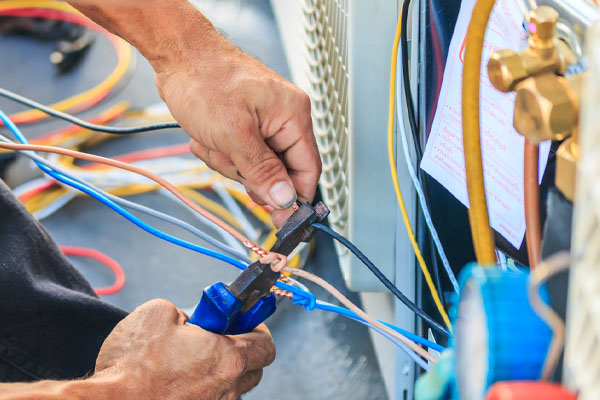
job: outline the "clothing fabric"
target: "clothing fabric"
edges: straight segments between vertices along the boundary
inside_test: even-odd
[[[61,253],[49,234],[15,198],[8,187],[0,179],[0,382],[20,382],[44,379],[70,379],[83,377],[93,373],[96,358],[102,343],[116,325],[127,313],[99,299],[89,284]]]

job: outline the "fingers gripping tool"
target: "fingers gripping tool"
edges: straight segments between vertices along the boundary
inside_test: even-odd
[[[274,313],[276,309],[276,298],[270,291],[280,277],[280,272],[273,271],[270,264],[262,264],[257,260],[246,269],[229,285],[218,282],[204,289],[202,299],[188,322],[214,333],[232,335],[250,332]],[[313,206],[306,202],[300,206],[276,233],[277,240],[270,251],[287,256],[302,242],[309,242],[314,233],[313,223],[322,222],[329,213],[329,209],[320,202]]]

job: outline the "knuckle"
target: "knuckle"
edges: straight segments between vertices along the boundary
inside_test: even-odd
[[[174,315],[178,314],[177,308],[170,302],[164,299],[153,299],[139,307],[147,313],[149,314],[168,315]]]
[[[311,99],[309,95],[305,92],[301,90],[298,90],[297,100],[301,108],[304,112],[310,113],[311,111]]]
[[[248,172],[248,178],[252,180],[259,181],[254,183],[269,183],[280,177],[286,173],[284,166],[277,157],[273,156],[261,158],[257,155],[257,160],[253,163]]]
[[[248,365],[248,361],[247,357],[244,352],[242,352],[236,349],[236,350],[232,351],[229,357],[229,364],[232,372],[235,377],[239,376],[244,372]]]
[[[252,133],[254,129],[254,122],[252,118],[249,113],[245,112],[237,112],[233,118],[231,131],[226,132],[229,135],[235,136],[240,135],[247,135]]]

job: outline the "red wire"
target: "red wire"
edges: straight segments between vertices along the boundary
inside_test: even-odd
[[[111,157],[115,160],[128,163],[146,160],[186,154],[190,152],[189,145],[186,143],[182,144],[179,144],[143,150],[125,154],[117,157]],[[92,169],[103,164],[93,163],[85,166],[82,168]]]
[[[94,259],[103,264],[114,272],[115,276],[115,282],[111,286],[99,288],[94,288],[97,295],[102,296],[112,295],[119,292],[124,286],[126,280],[124,271],[118,262],[101,252],[94,249],[70,246],[60,246],[60,249],[65,256],[84,257]]]
[[[0,16],[32,17],[59,20],[77,24],[92,29],[96,30],[103,34],[113,45],[118,54],[118,44],[117,39],[106,31],[106,30],[87,18],[79,15],[57,10],[36,8],[15,8],[17,9],[3,10],[0,11]],[[88,109],[96,105],[108,96],[112,89],[112,87],[101,93],[96,97],[84,103],[80,104],[69,112],[73,113],[77,113]],[[23,124],[35,122],[41,119],[42,117],[31,119],[21,120],[18,118],[10,117],[15,124]],[[1,121],[0,126],[4,126]]]
[[[43,192],[48,189],[52,187],[56,184],[56,181],[52,180],[48,180],[48,181],[43,182],[39,185],[24,193],[19,196],[18,199],[22,202],[20,203],[25,203],[38,194]]]
[[[114,159],[128,163],[145,160],[185,154],[189,152],[189,146],[186,144],[177,144],[177,145],[161,147],[152,149],[129,153],[115,158]],[[18,198],[23,204],[38,194],[56,185],[56,181],[50,180],[39,185],[20,195]],[[81,167],[84,169],[93,169],[102,165],[94,163]]]

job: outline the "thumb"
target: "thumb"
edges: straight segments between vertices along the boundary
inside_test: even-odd
[[[237,137],[231,144],[229,157],[242,175],[244,184],[248,190],[252,191],[266,203],[274,208],[285,209],[290,207],[298,199],[291,179],[286,168],[281,160],[265,142],[262,136],[257,132],[251,132]]]

